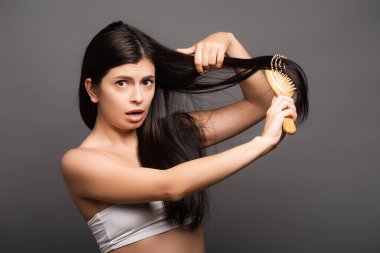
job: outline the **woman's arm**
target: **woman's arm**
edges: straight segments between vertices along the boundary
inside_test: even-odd
[[[239,84],[244,95],[243,99],[234,103],[217,108],[207,110],[188,112],[203,130],[205,147],[211,146],[228,139],[246,130],[261,121],[265,116],[266,112],[270,106],[274,94],[262,71],[257,72]],[[189,48],[183,49],[177,49],[177,51],[187,54],[195,53],[194,58],[194,63],[197,70],[201,73],[213,66],[220,68],[223,62],[225,52],[229,57],[244,58],[252,58],[232,33],[226,32],[217,32],[207,37]],[[240,71],[238,68],[234,71]]]
[[[192,160],[178,165],[166,170],[161,170],[143,167],[135,167],[110,159],[105,155],[93,151],[89,151],[74,149],[67,152],[61,159],[61,171],[70,192],[81,198],[88,198],[110,203],[118,203],[122,204],[133,203],[138,203],[161,200],[178,200],[189,194],[196,192],[213,185],[239,171],[264,154],[270,151],[273,147],[267,139],[260,136],[255,138],[249,142],[217,154]]]
[[[266,139],[260,136],[258,136],[248,142],[219,153],[205,157],[192,160],[178,165],[168,170],[170,181],[174,182],[173,187],[174,199],[178,200],[186,196],[215,184],[234,174],[270,151],[274,147]]]
[[[261,111],[261,115],[264,117],[266,112],[270,106],[272,98],[276,95],[271,88],[266,78],[263,70],[260,70],[239,84],[244,95],[244,99],[249,102],[253,104],[257,105],[259,111]],[[230,57],[248,59],[252,58],[249,54],[241,44],[232,33],[227,33],[230,38],[230,45],[226,51],[226,55]],[[235,72],[239,72],[240,70],[235,68]]]

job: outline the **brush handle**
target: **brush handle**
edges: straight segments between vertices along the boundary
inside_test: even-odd
[[[295,134],[296,130],[296,127],[294,122],[292,118],[290,117],[286,117],[284,120],[282,128],[283,128],[283,131],[287,133],[292,135]]]

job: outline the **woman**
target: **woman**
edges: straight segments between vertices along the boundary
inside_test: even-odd
[[[79,90],[79,100],[81,116],[91,131],[87,138],[77,147],[66,152],[61,159],[61,169],[71,197],[93,233],[101,252],[136,253],[162,252],[169,253],[205,252],[202,225],[209,210],[207,188],[232,175],[275,148],[285,135],[282,131],[282,123],[285,117],[305,119],[308,111],[307,82],[302,69],[289,59],[286,63],[288,73],[297,81],[297,100],[284,96],[275,97],[262,72],[252,75],[255,71],[270,67],[270,56],[251,58],[232,33],[220,32],[211,35],[187,49],[171,50],[138,29],[119,21],[108,25],[95,36],[87,47],[83,60]],[[216,109],[187,112],[179,109],[185,100],[175,96],[186,93],[191,94],[210,92],[227,88],[240,83],[244,97],[241,101]],[[266,120],[262,134],[243,144],[217,154],[205,157],[204,149],[238,134],[262,120],[266,115]],[[232,70],[230,77],[218,77],[211,74]]]

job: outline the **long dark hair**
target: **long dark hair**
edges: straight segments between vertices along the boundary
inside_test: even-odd
[[[137,28],[119,21],[110,24],[104,28],[92,39],[85,52],[81,72],[79,91],[79,104],[81,116],[88,128],[93,129],[97,113],[97,104],[92,103],[84,85],[84,80],[89,77],[94,85],[100,85],[101,80],[111,68],[128,63],[136,63],[143,58],[149,58],[155,66],[156,84],[156,90],[147,117],[141,126],[137,129],[138,143],[138,157],[142,166],[164,170],[187,161],[205,156],[204,137],[202,129],[185,110],[180,109],[185,100],[178,95],[188,93],[185,95],[214,92],[228,88],[241,82],[259,70],[269,69],[272,56],[262,56],[249,59],[244,59],[225,57],[222,68],[217,70],[211,70],[203,75],[199,75],[194,64],[194,56],[183,54],[161,44]],[[209,202],[208,189],[204,189],[176,201],[164,201],[166,217],[169,222],[182,225],[188,216],[192,217],[191,230],[195,229],[198,224],[206,220],[205,216],[209,214]],[[286,72],[293,80],[297,88],[295,100],[298,115],[296,125],[306,119],[309,107],[306,75],[296,63],[288,59],[284,63],[286,67]],[[235,73],[234,68],[238,68],[244,71]],[[217,75],[224,72],[224,75]]]

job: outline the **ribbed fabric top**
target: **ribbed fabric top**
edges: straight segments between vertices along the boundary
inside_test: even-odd
[[[148,203],[128,204],[114,204],[95,214],[87,223],[91,230],[98,244],[101,253],[105,253],[151,236],[177,228],[180,225],[171,225],[165,220],[164,205],[163,201],[153,201]],[[188,217],[185,224],[191,223],[190,217]]]

